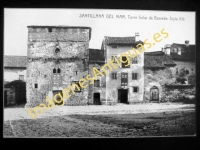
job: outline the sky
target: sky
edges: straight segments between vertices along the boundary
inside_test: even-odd
[[[27,56],[27,51],[28,31],[27,26],[32,25],[52,25],[85,26],[91,27],[92,29],[91,39],[89,44],[89,48],[100,49],[104,36],[122,37],[129,36],[135,36],[136,31],[140,34],[139,39],[143,41],[146,39],[151,42],[154,42],[153,37],[155,33],[161,33],[162,28],[168,33],[168,37],[164,39],[161,35],[162,41],[158,42],[147,51],[159,51],[166,44],[178,43],[183,44],[185,43],[185,40],[189,40],[189,44],[195,44],[195,12],[173,11],[162,11],[138,10],[96,9],[32,9],[22,8],[18,9],[12,8],[4,8],[4,55],[10,55]],[[86,14],[96,15],[97,14],[103,14],[105,17],[98,17],[94,18],[90,17],[79,17],[82,16],[90,16]],[[116,15],[121,15],[126,17],[124,18],[117,18]],[[162,18],[166,18],[169,20],[157,20],[158,17]],[[152,17],[152,19],[148,18]]]

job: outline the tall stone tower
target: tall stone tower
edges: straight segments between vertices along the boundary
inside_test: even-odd
[[[28,60],[27,67],[27,80],[26,84],[27,94],[27,102],[26,107],[34,107],[39,105],[42,103],[47,104],[46,100],[46,96],[53,99],[54,95],[58,93],[62,93],[63,88],[68,88],[71,84],[79,81],[79,79],[84,77],[88,74],[89,48],[89,43],[91,36],[91,27],[67,26],[28,26],[28,47],[27,56]],[[65,99],[65,105],[87,105],[88,93],[88,89],[86,88],[77,92],[72,96],[68,99]]]

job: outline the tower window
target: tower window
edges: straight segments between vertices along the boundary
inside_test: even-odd
[[[61,69],[59,68],[58,67],[57,73],[61,73]]]
[[[35,84],[35,88],[38,88],[38,84],[36,82]]]
[[[59,53],[60,51],[59,47],[58,49],[57,47],[55,50],[55,53]]]
[[[138,92],[139,91],[139,87],[133,87],[133,92]]]
[[[56,73],[56,69],[54,67],[53,72],[54,73]]]
[[[48,32],[52,32],[52,28],[48,28]]]

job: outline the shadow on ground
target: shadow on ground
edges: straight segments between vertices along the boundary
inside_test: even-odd
[[[17,104],[19,105],[14,105],[4,106],[4,109],[11,108],[25,108],[25,104]]]

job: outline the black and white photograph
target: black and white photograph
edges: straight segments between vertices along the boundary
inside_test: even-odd
[[[53,8],[4,8],[3,77],[3,138],[124,138],[169,137],[196,136],[196,38],[196,26],[195,11],[152,10],[104,9]]]

